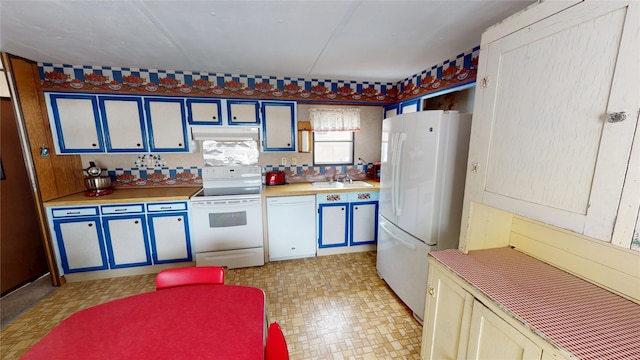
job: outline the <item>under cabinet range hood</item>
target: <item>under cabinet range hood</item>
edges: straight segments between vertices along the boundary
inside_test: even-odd
[[[259,127],[223,127],[201,126],[191,126],[192,140],[204,140],[227,141],[248,141],[252,140],[257,141],[259,140]]]

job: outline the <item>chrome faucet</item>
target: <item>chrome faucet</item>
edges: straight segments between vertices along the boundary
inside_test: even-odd
[[[342,175],[336,176],[336,181],[338,182],[347,183],[352,183],[352,179],[350,178],[348,174],[344,175]]]

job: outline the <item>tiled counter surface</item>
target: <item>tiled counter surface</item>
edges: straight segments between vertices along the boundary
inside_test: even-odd
[[[115,190],[111,194],[95,197],[85,196],[84,192],[77,193],[52,200],[43,203],[44,206],[71,206],[96,205],[120,203],[144,202],[167,201],[186,201],[201,188],[194,187],[187,187],[181,188],[168,187],[164,188]]]
[[[368,187],[354,187],[330,189],[317,189],[312,186],[311,183],[294,183],[282,185],[268,186],[263,187],[263,197],[285,196],[306,195],[312,195],[326,193],[362,192],[365,191],[379,191],[380,183],[373,181],[365,181],[374,186]]]
[[[507,312],[542,337],[579,359],[640,359],[640,305],[522,253],[510,248],[470,251],[467,256],[456,250],[446,250],[429,254],[439,261],[470,284],[478,289]]]

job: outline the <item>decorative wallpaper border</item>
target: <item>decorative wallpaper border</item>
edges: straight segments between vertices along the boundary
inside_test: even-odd
[[[198,96],[222,98],[241,98],[271,100],[291,100],[303,102],[317,102],[386,105],[422,96],[475,81],[479,46],[471,50],[396,83],[364,82],[343,80],[313,79],[252,75],[130,68],[102,66],[38,63],[43,89],[47,91],[66,91],[175,96]]]

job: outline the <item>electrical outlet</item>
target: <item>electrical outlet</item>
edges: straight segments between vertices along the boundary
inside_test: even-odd
[[[287,164],[287,159],[286,157],[282,157],[281,160],[281,164],[282,166],[286,166]]]
[[[292,157],[291,160],[291,165],[293,166],[297,166],[297,159],[296,157]]]

